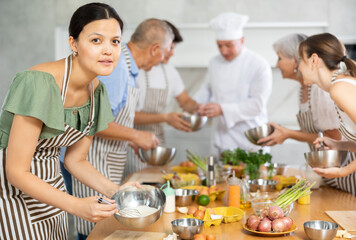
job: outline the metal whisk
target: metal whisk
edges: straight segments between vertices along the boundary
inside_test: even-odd
[[[136,209],[130,209],[126,208],[126,209],[119,210],[119,212],[114,214],[117,214],[123,217],[129,217],[133,218],[140,217],[141,215],[141,213]],[[103,203],[107,204],[112,205],[112,203],[106,200],[101,197],[97,199],[98,203]]]

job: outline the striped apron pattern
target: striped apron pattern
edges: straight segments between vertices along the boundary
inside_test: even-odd
[[[308,111],[303,112],[299,111],[300,112],[296,115],[300,127],[303,132],[312,133],[318,133],[319,130],[314,126],[313,116],[311,106],[310,98],[311,94],[310,95],[311,90],[311,86],[308,86],[308,107],[309,107]],[[309,147],[311,151],[315,151],[316,149],[314,145],[308,143]],[[302,91],[300,91],[300,102],[302,102]]]
[[[13,240],[17,239],[52,240],[68,239],[68,232],[67,213],[59,209],[32,198],[10,184],[7,180],[5,169],[7,148],[0,150],[0,167],[1,171],[0,178],[0,239]],[[39,140],[33,157],[31,163],[31,172],[39,178],[54,187],[66,193],[64,182],[59,166],[60,147],[70,146],[78,141],[87,135],[93,123],[94,117],[94,93],[93,84],[91,84],[90,94],[91,102],[90,116],[88,124],[84,131],[81,132],[65,124],[65,132],[58,136],[52,138]],[[68,56],[65,62],[65,71],[61,96],[64,105],[71,71],[72,56]]]
[[[144,107],[141,111],[145,113],[155,114],[164,112],[166,108],[167,104],[168,86],[169,88],[167,74],[164,65],[160,64],[162,69],[166,86],[164,89],[151,88],[148,74],[145,70],[145,75],[146,91]],[[132,173],[147,167],[147,163],[142,162],[136,154],[133,149],[129,149],[128,154],[128,158],[129,160],[126,164],[124,174],[124,178]],[[163,123],[158,123],[156,124],[146,124],[134,125],[135,129],[142,131],[150,132],[155,134],[159,141],[159,146],[166,146],[165,138],[164,134]]]
[[[330,186],[352,194],[354,196],[356,196],[356,172],[352,172],[352,173],[344,177],[334,178],[323,178],[325,183]],[[342,135],[349,141],[354,142],[356,142],[356,135],[352,134],[346,127],[343,121],[340,113],[341,109],[335,104],[336,109],[339,119],[340,125],[339,130]],[[341,167],[344,167],[348,165],[356,159],[356,153],[354,152],[350,152],[350,155],[348,159],[341,164]],[[333,75],[332,82],[334,82],[336,78],[336,77],[339,72],[335,72],[337,73]]]
[[[111,140],[94,136],[87,158],[90,163],[103,175],[105,176],[113,182],[120,185],[126,162],[128,142],[124,141]],[[133,123],[135,114],[135,110],[138,99],[139,89],[129,87],[128,92],[128,98],[126,103],[114,119],[115,122],[126,127],[133,128]],[[73,195],[82,198],[90,196],[102,195],[73,178]],[[74,216],[76,226],[78,233],[85,235],[89,235],[89,234],[96,224],[84,220],[78,217]],[[126,48],[122,44],[122,51],[125,55],[126,62],[128,66],[129,72],[131,69],[131,64],[129,55]]]

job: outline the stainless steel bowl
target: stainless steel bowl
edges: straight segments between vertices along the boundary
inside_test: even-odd
[[[163,191],[158,188],[152,186],[146,185],[142,185],[142,190],[135,187],[128,187],[121,190],[114,194],[113,198],[118,205],[118,210],[130,208],[128,209],[136,208],[140,206],[147,206],[153,208],[157,208],[156,212],[150,215],[143,217],[125,217],[115,213],[114,217],[122,224],[128,227],[137,228],[144,228],[152,224],[157,221],[160,217],[163,211],[166,201],[166,197]]]
[[[316,221],[310,221],[306,222],[303,224],[306,235],[312,240],[333,240],[337,233],[338,225],[338,224],[331,222],[314,220]]]
[[[175,192],[176,198],[175,196],[176,205],[179,206],[188,206],[192,204],[195,199],[195,197],[200,193],[196,190],[188,189],[176,189]]]
[[[191,130],[193,131],[197,131],[201,129],[201,128],[205,126],[208,120],[208,117],[204,116],[200,116],[199,114],[193,114],[191,115],[183,116],[182,118],[186,121],[190,123],[191,125]]]
[[[259,179],[255,179],[253,180],[249,180],[248,182],[250,189],[251,192],[257,192],[258,190],[261,192],[270,192],[274,191],[275,187],[275,186],[277,183],[278,182],[273,180]]]
[[[157,147],[146,151],[140,148],[139,151],[140,158],[145,162],[150,165],[157,166],[162,166],[167,164],[171,162],[174,158],[176,154],[176,148],[166,148],[161,146],[157,146]]]
[[[274,129],[274,127],[268,124],[263,124],[263,125],[253,128],[250,129],[244,132],[245,134],[245,135],[250,142],[256,145],[261,145],[263,144],[261,143],[258,144],[257,141],[262,138],[266,137],[272,133],[273,133]]]
[[[194,235],[202,232],[204,222],[203,221],[199,219],[189,218],[183,218],[181,219],[177,219],[172,221],[171,223],[173,232],[177,234],[183,239],[193,239]]]
[[[320,168],[339,167],[342,163],[347,157],[348,155],[348,151],[330,150],[325,150],[321,151],[315,151],[303,153],[307,162],[312,168],[316,167]]]

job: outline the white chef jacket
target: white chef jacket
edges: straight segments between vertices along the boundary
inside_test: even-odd
[[[223,114],[215,118],[214,131],[214,145],[221,151],[228,149],[234,149],[238,147],[250,151],[257,151],[260,147],[251,143],[245,136],[244,132],[249,129],[268,122],[266,105],[272,90],[272,75],[271,68],[267,61],[260,56],[243,46],[242,52],[236,58],[231,61],[227,61],[220,55],[213,58],[209,63],[207,76],[201,88],[197,93],[194,98],[197,102],[202,103],[215,102],[221,105]]]
[[[334,102],[330,97],[329,93],[325,91],[319,87],[315,84],[311,85],[310,98],[310,102],[313,122],[316,129],[323,131],[327,130],[338,129],[339,127],[339,121]],[[300,104],[300,111],[305,112],[309,110],[309,105],[308,100],[307,102]]]
[[[180,95],[185,89],[184,84],[178,72],[175,67],[171,64],[167,63],[168,64],[164,64],[165,71],[167,75],[168,86],[167,101],[167,107],[169,102],[172,98]],[[151,88],[160,89],[164,89],[167,87],[164,73],[161,64],[155,66],[148,72],[147,72],[149,80],[149,84]],[[140,90],[140,94],[137,106],[136,111],[141,111],[144,106],[146,94],[146,78],[144,70],[140,70],[138,77],[136,81],[136,85]]]

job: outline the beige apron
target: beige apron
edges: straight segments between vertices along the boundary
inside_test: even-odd
[[[311,95],[310,93],[311,91],[311,86],[308,86],[308,104],[309,110],[305,112],[298,111],[300,112],[296,115],[297,117],[298,122],[301,129],[301,131],[309,133],[318,133],[319,130],[314,126],[313,116],[312,112],[310,99]],[[314,145],[308,143],[309,147],[311,151],[315,151],[316,149]],[[300,101],[302,101],[302,90],[300,93]]]
[[[19,239],[49,240],[68,239],[68,232],[67,213],[57,208],[41,202],[29,196],[13,186],[7,181],[5,172],[6,156],[6,148],[0,151],[0,167],[1,171],[0,178],[0,239],[12,240]],[[81,132],[65,124],[65,132],[58,136],[48,139],[43,139],[39,140],[31,163],[31,172],[39,178],[54,187],[66,193],[63,177],[60,171],[59,155],[60,157],[60,147],[67,147],[77,142],[88,134],[94,119],[94,93],[93,84],[91,84],[91,105],[89,122],[85,130]],[[65,71],[61,96],[64,104],[70,76],[72,56],[66,58]]]
[[[165,111],[167,105],[168,85],[168,79],[164,65],[160,63],[164,77],[166,87],[162,89],[155,88],[151,88],[150,84],[150,80],[147,72],[145,72],[146,93],[144,106],[141,112],[153,114],[161,113]],[[159,141],[160,146],[166,146],[163,125],[161,122],[156,124],[146,124],[134,125],[135,129],[142,131],[150,132],[155,134]],[[138,157],[134,150],[129,149],[128,161],[125,167],[124,178],[130,174],[139,170],[146,168],[147,164],[141,161]]]
[[[351,193],[354,196],[356,196],[356,172],[352,172],[352,173],[344,177],[334,178],[323,178],[324,182],[328,185],[335,188],[339,189],[343,191]],[[352,134],[346,127],[341,117],[340,111],[342,111],[336,104],[335,105],[339,119],[340,125],[339,130],[343,136],[344,137],[349,141],[354,142],[356,142],[356,135]],[[344,167],[348,165],[353,161],[356,159],[356,153],[350,151],[350,155],[348,159],[341,164],[341,167]],[[332,82],[334,82],[339,72],[337,72],[333,75]]]
[[[126,162],[128,142],[124,141],[111,140],[94,136],[94,138],[88,154],[88,160],[100,173],[108,178],[113,182],[120,185]],[[114,119],[115,122],[126,127],[133,128],[133,124],[135,112],[135,108],[138,100],[138,89],[129,87],[127,102]],[[103,195],[86,186],[77,180],[73,178],[73,195],[79,197],[86,197],[98,195]],[[75,221],[77,230],[80,234],[89,235],[89,234],[96,224],[84,220],[75,216]],[[131,64],[129,55],[126,48],[122,44],[122,51],[125,55],[126,61],[128,65],[129,73],[131,69]]]

